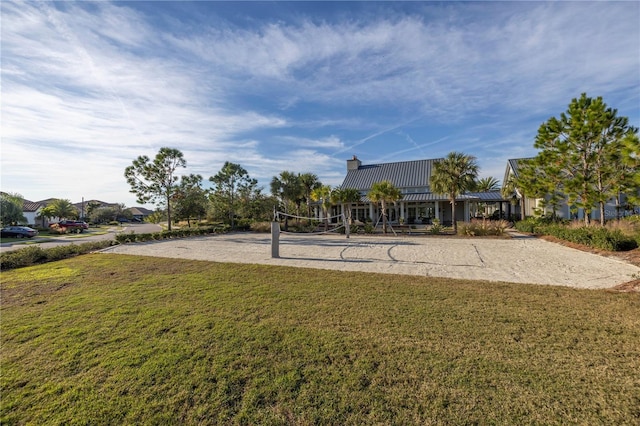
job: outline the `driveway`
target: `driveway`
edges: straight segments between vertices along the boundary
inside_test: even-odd
[[[0,252],[15,250],[26,247],[30,245],[37,244],[42,248],[49,248],[63,245],[76,244],[80,244],[86,242],[106,240],[114,240],[117,233],[151,233],[163,230],[159,225],[144,223],[130,223],[122,227],[112,227],[106,230],[102,229],[90,228],[81,234],[68,234],[56,236],[51,236],[35,237],[31,239],[15,239],[15,241],[5,242],[0,245]]]

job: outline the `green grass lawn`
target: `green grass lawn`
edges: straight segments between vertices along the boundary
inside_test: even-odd
[[[1,273],[1,424],[353,424],[640,424],[640,295],[550,287],[251,265],[225,264],[107,254],[95,254]]]

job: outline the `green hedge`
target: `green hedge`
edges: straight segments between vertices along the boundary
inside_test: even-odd
[[[24,267],[42,263],[60,260],[102,249],[116,244],[116,242],[108,240],[77,244],[72,244],[44,249],[39,246],[31,246],[16,250],[0,253],[0,270],[6,270]]]
[[[515,224],[516,229],[520,231],[542,235],[550,235],[563,240],[592,247],[610,251],[625,251],[634,249],[640,246],[640,237],[626,235],[619,230],[612,230],[598,226],[593,226],[573,227],[563,222],[552,222],[547,219],[528,218]]]
[[[6,270],[29,266],[63,259],[91,252],[114,245],[132,242],[139,242],[177,238],[192,236],[226,232],[230,229],[226,224],[213,227],[203,227],[187,228],[171,231],[165,231],[157,233],[133,234],[120,234],[116,235],[115,241],[110,240],[90,242],[79,244],[73,244],[44,249],[36,245],[17,250],[0,253],[0,270]]]
[[[116,241],[122,244],[136,242],[142,242],[178,238],[216,233],[223,233],[229,231],[229,225],[219,225],[217,226],[198,227],[190,228],[185,228],[169,231],[165,231],[154,233],[123,233],[116,235]]]

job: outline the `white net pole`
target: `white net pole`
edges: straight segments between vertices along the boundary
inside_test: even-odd
[[[271,258],[279,258],[279,241],[280,227],[280,223],[275,221],[271,223]]]

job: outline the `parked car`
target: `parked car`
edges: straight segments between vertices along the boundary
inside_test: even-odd
[[[82,233],[86,229],[88,229],[88,225],[85,221],[69,220],[64,220],[50,225],[49,226],[54,229],[61,230],[64,232],[69,231],[69,232]]]
[[[31,238],[37,235],[38,231],[32,228],[24,226],[10,226],[1,229],[0,233],[0,237]]]

